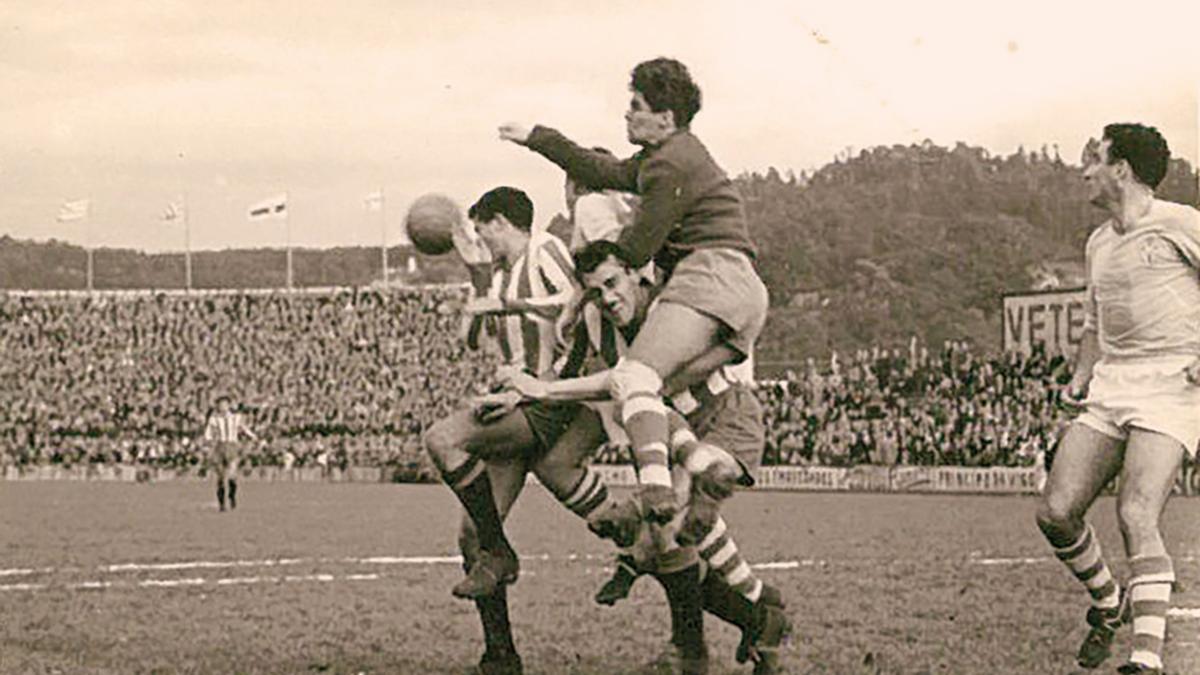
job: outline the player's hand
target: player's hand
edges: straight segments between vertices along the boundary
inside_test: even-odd
[[[503,301],[497,298],[485,297],[477,297],[469,300],[463,307],[464,312],[470,314],[479,314],[498,313],[504,311],[505,307]]]
[[[667,523],[676,515],[678,508],[675,492],[671,486],[661,485],[642,485],[638,490],[637,495],[642,504],[645,518],[652,523]]]
[[[1188,382],[1194,386],[1200,386],[1200,356],[1184,369],[1185,375]]]
[[[525,399],[537,400],[541,400],[547,397],[548,393],[548,383],[523,372],[517,372],[510,375],[504,383],[506,387],[518,393]]]
[[[575,297],[565,305],[555,321],[555,336],[558,344],[566,349],[570,348],[574,329],[582,310],[583,302],[581,294],[577,293]]]
[[[518,123],[509,122],[499,126],[499,135],[501,139],[522,145],[526,144],[531,133],[530,128]]]
[[[477,232],[472,222],[465,218],[459,218],[451,229],[452,240],[456,251],[465,264],[469,266],[488,263],[492,261],[491,252]]]
[[[1072,410],[1077,410],[1082,408],[1088,395],[1089,381],[1085,379],[1076,377],[1072,379],[1062,391],[1060,401],[1063,407]]]
[[[494,422],[504,417],[513,411],[522,398],[518,393],[509,391],[481,396],[476,398],[473,406],[476,419],[480,422],[486,424]]]

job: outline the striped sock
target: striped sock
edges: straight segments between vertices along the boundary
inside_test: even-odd
[[[567,508],[578,516],[586,520],[595,510],[609,499],[609,492],[598,472],[592,466],[588,466],[580,471],[581,475],[574,487],[565,495],[556,495],[559,501]]]
[[[718,517],[713,528],[698,546],[701,557],[715,573],[721,577],[727,584],[752,603],[757,602],[762,593],[763,583],[753,572],[747,562],[742,558],[736,544],[728,532],[724,518]]]
[[[668,431],[666,408],[661,398],[651,392],[637,392],[624,402],[621,409],[623,425],[632,445],[638,470],[639,483],[669,487],[672,485],[668,461],[667,441]]]
[[[1115,609],[1120,603],[1120,589],[1103,558],[1098,540],[1091,525],[1087,524],[1083,533],[1075,543],[1063,548],[1055,548],[1055,554],[1070,570],[1073,574],[1088,590],[1093,606],[1102,609]]]
[[[1133,650],[1129,661],[1160,670],[1163,666],[1161,657],[1166,628],[1166,620],[1172,588],[1175,578],[1171,559],[1167,555],[1134,557],[1130,560],[1132,576],[1129,582],[1133,621]]]
[[[639,484],[668,487],[672,485],[668,459],[669,429],[666,406],[660,394],[663,384],[660,375],[648,365],[632,360],[622,360],[613,370],[609,381],[611,397],[619,403],[621,424],[630,440],[638,470]]]

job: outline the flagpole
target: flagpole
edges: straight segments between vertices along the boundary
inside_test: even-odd
[[[287,267],[286,274],[286,282],[288,291],[293,289],[293,259],[291,238],[290,217],[291,212],[289,194],[285,190],[284,197],[285,228],[286,246],[286,263]]]
[[[385,289],[389,284],[389,274],[387,244],[386,201],[383,188],[379,188],[380,200],[381,248],[382,276],[383,282]]]
[[[87,290],[89,294],[94,292],[94,255],[92,242],[90,221],[91,199],[89,195],[87,202],[84,217],[86,260],[86,266]]]
[[[192,266],[190,244],[190,207],[188,203],[186,190],[183,195],[183,213],[185,241],[185,289],[190,292],[193,288],[192,275]]]

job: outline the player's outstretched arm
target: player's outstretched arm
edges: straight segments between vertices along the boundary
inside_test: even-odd
[[[606,400],[611,398],[609,380],[612,371],[611,369],[580,377],[571,377],[550,381],[540,380],[524,373],[515,373],[506,380],[506,386],[521,393],[524,398],[532,400],[564,402]],[[704,381],[715,370],[725,365],[735,363],[741,357],[740,353],[726,345],[719,345],[712,348],[685,366],[676,374],[666,381],[664,391],[669,396],[680,392],[694,384]]]
[[[609,370],[586,376],[550,381],[540,380],[523,373],[515,374],[506,382],[506,386],[519,393],[527,400],[557,402],[593,401],[610,399],[609,386]]]
[[[532,128],[516,123],[505,123],[499,129],[501,138],[529,148],[556,164],[577,182],[594,189],[611,189],[627,192],[637,192],[639,166],[642,158],[640,154],[625,160],[580,146],[553,129],[538,125]]]

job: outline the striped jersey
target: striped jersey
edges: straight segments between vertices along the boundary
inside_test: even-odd
[[[615,367],[626,354],[635,335],[629,335],[604,315],[599,306],[593,302],[584,307],[579,321],[574,330],[571,346],[560,362],[559,378],[579,377],[588,362],[598,358],[609,368]],[[753,356],[737,364],[727,364],[716,369],[704,380],[669,398],[671,406],[686,417],[690,417],[735,385],[753,386]]]
[[[242,415],[234,411],[227,414],[214,414],[209,418],[204,431],[204,437],[205,441],[229,442],[237,442],[242,435],[252,435]]]
[[[486,319],[488,332],[493,336],[505,364],[516,367],[531,375],[542,378],[553,374],[557,348],[555,322],[564,306],[574,298],[573,265],[565,245],[559,238],[546,232],[532,232],[526,252],[508,265],[497,265],[487,297],[508,301],[519,300],[534,306],[532,310],[519,313],[493,315]]]
[[[1085,327],[1096,329],[1102,357],[1119,359],[1166,355],[1200,356],[1200,211],[1188,206],[1154,199],[1148,212],[1121,234],[1111,219],[1092,233],[1087,242],[1085,262],[1088,284]]]

